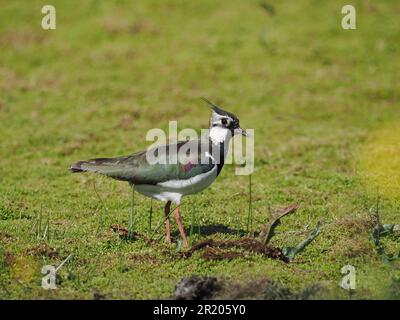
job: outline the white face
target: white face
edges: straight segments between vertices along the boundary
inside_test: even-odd
[[[227,128],[222,127],[218,126],[215,126],[210,128],[209,136],[212,141],[217,144],[224,142],[228,143],[232,136],[231,131]]]
[[[239,120],[235,116],[230,114],[226,112],[222,112],[216,113],[218,112],[213,111],[211,116],[210,125],[210,139],[215,143],[219,143],[226,142],[226,146],[227,145],[232,136],[236,134],[241,134],[246,136],[246,132],[239,127]]]
[[[232,135],[230,127],[232,124],[232,120],[229,116],[221,115],[213,111],[211,116],[210,125],[210,129],[209,136],[210,134],[210,139],[215,143],[229,142],[230,139]]]

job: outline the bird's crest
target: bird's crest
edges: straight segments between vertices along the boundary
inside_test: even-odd
[[[228,116],[234,119],[237,119],[237,117],[233,114],[229,112],[222,109],[211,102],[207,99],[203,97],[201,99],[206,102],[211,109],[218,114],[222,116]]]

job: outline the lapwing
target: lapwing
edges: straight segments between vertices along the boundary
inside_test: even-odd
[[[126,156],[110,158],[99,158],[76,162],[69,168],[73,172],[95,172],[119,180],[129,182],[135,190],[144,195],[165,202],[166,243],[171,244],[170,227],[170,217],[171,203],[176,204],[174,216],[183,240],[183,246],[187,247],[188,243],[182,222],[179,207],[183,196],[200,192],[212,184],[222,170],[228,150],[230,139],[235,135],[247,136],[247,132],[240,127],[238,118],[233,114],[219,107],[203,98],[212,110],[209,129],[207,135],[203,135],[200,139],[187,140],[154,147]],[[157,159],[167,159],[167,161],[149,161],[149,155],[157,156]],[[179,158],[182,154],[186,157],[183,161]]]

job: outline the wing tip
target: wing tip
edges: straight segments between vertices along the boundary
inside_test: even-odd
[[[81,166],[83,162],[84,161],[79,161],[73,164],[69,167],[69,170],[73,173],[83,172],[84,171]]]

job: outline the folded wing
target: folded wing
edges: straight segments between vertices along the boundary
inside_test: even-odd
[[[213,159],[210,148],[204,141],[198,140],[190,140],[156,147],[127,156],[111,158],[99,158],[77,162],[70,167],[71,172],[95,172],[118,180],[127,181],[134,184],[154,184],[171,180],[184,180],[209,171],[214,167]],[[170,160],[177,159],[175,154],[185,154],[185,162],[173,161],[171,164]],[[159,160],[165,160],[161,163],[148,162],[148,155],[154,156]]]

